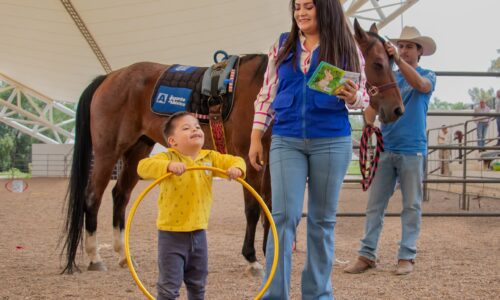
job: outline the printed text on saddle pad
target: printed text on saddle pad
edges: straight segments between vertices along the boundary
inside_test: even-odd
[[[201,83],[204,73],[207,68],[202,68],[190,66],[178,65],[174,65],[165,71],[158,81],[152,98],[151,105],[153,112],[161,114],[170,114],[181,111],[185,111],[196,112],[191,102],[201,102],[201,96],[200,92],[201,88]]]

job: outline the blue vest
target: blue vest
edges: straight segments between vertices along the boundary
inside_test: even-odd
[[[309,70],[305,75],[302,71],[300,64],[300,59],[297,59],[297,64],[294,69],[293,62],[292,53],[278,66],[278,76],[279,82],[276,96],[272,104],[275,114],[272,134],[282,136],[300,138],[323,138],[343,136],[349,136],[351,133],[351,127],[348,118],[348,111],[343,100],[335,96],[331,96],[324,93],[318,92],[309,88],[307,83],[313,74],[318,64],[319,46],[313,53]],[[302,51],[300,41],[297,41],[296,49]],[[283,33],[280,39],[280,46],[286,37]]]

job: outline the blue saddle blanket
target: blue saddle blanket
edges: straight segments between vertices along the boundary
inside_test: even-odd
[[[192,90],[187,88],[178,88],[165,86],[161,85],[158,89],[156,94],[154,97],[153,105],[152,107],[153,111],[161,113],[173,113],[181,111],[186,111],[189,103],[192,92]]]
[[[205,81],[204,77],[208,77],[206,73],[211,69],[204,67],[198,67],[182,65],[172,65],[161,74],[157,81],[150,100],[150,105],[152,112],[163,116],[167,116],[180,111],[186,111],[191,113],[197,117],[201,123],[208,123],[209,115],[209,111],[208,100],[210,96],[202,92]],[[226,91],[219,100],[222,101],[222,116],[225,121],[227,119],[232,109],[234,92],[236,85],[235,83],[232,89],[224,86],[224,91]],[[236,83],[237,73],[237,63],[234,71],[232,81]],[[219,78],[219,84],[228,74],[224,73]],[[209,79],[208,84],[213,84]]]
[[[154,112],[161,114],[170,114],[181,111],[190,111],[189,107],[193,94],[193,89],[197,89],[197,83],[201,80],[203,73],[206,68],[200,68],[191,66],[179,65],[173,65],[167,70],[157,84],[152,99],[151,107]],[[165,76],[168,76],[169,80],[165,80]]]

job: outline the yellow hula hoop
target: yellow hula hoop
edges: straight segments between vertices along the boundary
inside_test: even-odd
[[[154,181],[140,194],[133,204],[128,216],[125,228],[125,234],[124,238],[125,242],[125,253],[128,267],[134,280],[139,288],[148,299],[155,299],[143,285],[138,276],[133,265],[130,254],[129,241],[129,237],[132,220],[139,205],[148,192],[160,182],[171,175],[173,173],[167,173]],[[257,295],[254,299],[260,299],[268,288],[274,276],[278,260],[279,247],[276,227],[269,209],[260,196],[250,185],[238,177],[236,180],[257,199],[270,223],[270,227],[272,232],[275,247],[274,248],[274,254],[272,267],[268,278],[264,285]],[[195,167],[190,167],[185,171],[202,170],[208,170],[222,174],[227,174],[224,170],[218,168],[203,166],[199,166]]]

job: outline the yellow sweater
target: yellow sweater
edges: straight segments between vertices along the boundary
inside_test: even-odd
[[[158,201],[158,208],[157,228],[164,231],[187,232],[207,228],[209,216],[212,204],[212,179],[213,175],[211,171],[199,170],[185,172],[180,176],[172,175],[168,177],[160,183],[160,193]],[[245,175],[246,169],[246,165],[242,158],[209,150],[201,150],[197,158],[194,160],[190,157],[182,155],[177,151],[173,149],[168,149],[168,152],[160,153],[152,157],[143,159],[139,162],[137,171],[140,177],[147,179],[157,179],[166,173],[168,164],[172,161],[185,163],[187,167],[202,166],[211,166],[225,170],[231,167],[236,167],[242,170]],[[225,176],[217,174],[218,178]]]

